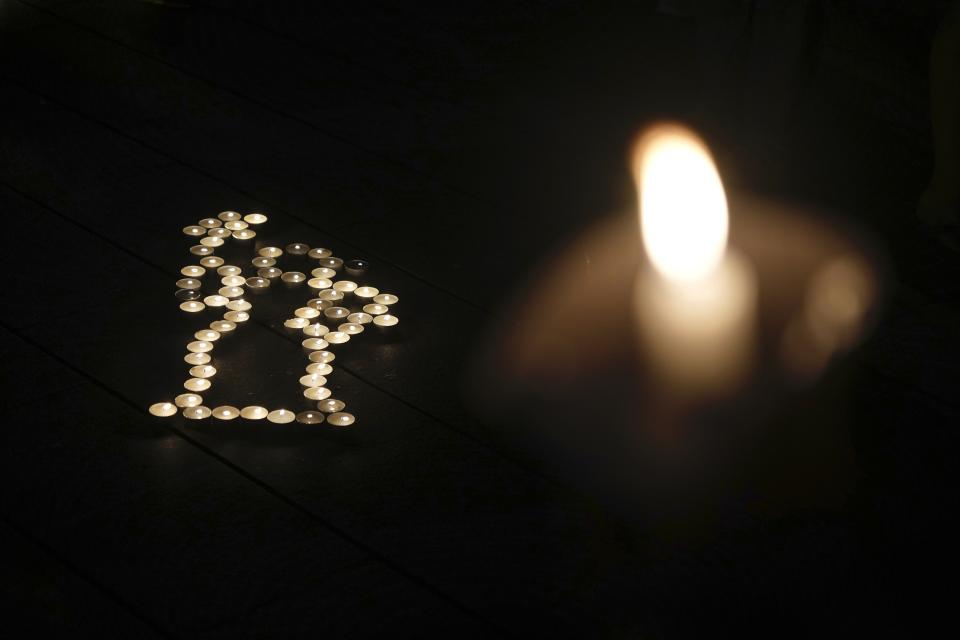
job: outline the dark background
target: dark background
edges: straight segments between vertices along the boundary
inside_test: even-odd
[[[945,2],[804,2],[804,62],[776,80],[790,99],[769,109],[764,93],[725,97],[698,18],[666,15],[652,2],[318,3],[304,1],[180,2],[13,0],[0,4],[0,197],[6,258],[0,336],[3,407],[0,520],[6,625],[112,637],[385,636],[679,637],[758,630],[778,637],[920,629],[950,611],[957,441],[958,261],[915,223],[914,212],[932,166],[926,60]],[[489,431],[462,402],[462,363],[486,325],[531,267],[583,227],[631,202],[626,146],[639,125],[662,116],[690,120],[713,144],[728,186],[842,211],[874,235],[892,262],[891,294],[882,323],[854,360],[859,380],[847,400],[859,474],[854,495],[839,509],[805,511],[717,536],[694,548],[656,550],[593,499],[545,474]],[[258,240],[328,246],[340,257],[371,260],[370,283],[401,296],[397,333],[362,336],[338,352],[330,387],[359,418],[351,430],[152,419],[145,407],[179,393],[183,344],[199,322],[177,311],[173,283],[188,254],[180,228],[225,209],[265,212],[272,218]],[[299,294],[277,294],[243,330],[249,350],[218,344],[216,385],[207,404],[296,403],[303,355],[280,323]],[[744,53],[765,64],[770,42]],[[801,18],[783,18],[788,36]]]

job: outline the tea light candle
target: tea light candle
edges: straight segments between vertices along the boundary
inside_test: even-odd
[[[194,407],[184,408],[181,413],[185,418],[194,420],[205,419],[211,416],[211,411],[208,407],[202,406],[196,406]]]
[[[258,250],[258,255],[262,257],[275,258],[279,257],[283,254],[283,250],[278,247],[272,246],[267,246],[269,247],[264,247]]]
[[[291,284],[299,284],[305,281],[306,277],[302,272],[294,271],[284,272],[281,276],[281,280],[286,283]]]
[[[332,425],[337,426],[349,426],[355,422],[355,418],[352,414],[344,412],[339,412],[331,414],[327,418],[327,422]]]
[[[220,295],[211,295],[204,298],[204,303],[209,306],[214,307],[221,307],[226,305],[228,301],[227,297]]]
[[[322,338],[309,338],[302,341],[302,345],[305,349],[312,350],[321,350],[325,349],[329,346],[327,341]]]
[[[216,256],[213,255],[202,258],[200,261],[200,264],[205,267],[209,268],[213,268],[221,266],[224,262],[223,258]]]
[[[184,356],[184,361],[189,364],[194,365],[200,365],[209,363],[211,360],[211,356],[207,353],[189,353]]]
[[[355,282],[346,280],[342,280],[333,283],[333,289],[342,293],[346,293],[355,291],[358,286]]]
[[[218,275],[225,276],[229,276],[240,275],[242,271],[242,268],[232,265],[226,265],[218,268],[217,271]]]
[[[189,236],[204,236],[206,233],[206,228],[198,225],[192,225],[183,228],[183,233]]]
[[[331,280],[324,278],[316,278],[316,277],[308,280],[307,282],[308,286],[314,289],[325,289],[330,288],[332,284]]]
[[[246,281],[244,277],[236,275],[229,275],[221,278],[222,285],[227,286],[242,286]]]
[[[200,378],[189,378],[184,383],[183,387],[190,391],[203,391],[210,388],[211,384],[209,380]]]
[[[243,287],[235,286],[229,286],[225,287],[221,287],[218,291],[219,294],[227,298],[238,298],[244,295],[244,291]]]
[[[258,420],[266,418],[268,413],[267,409],[261,406],[246,406],[240,412],[240,417],[249,420]]]
[[[222,420],[231,420],[236,418],[240,415],[240,411],[236,407],[228,405],[224,405],[216,407],[212,411],[212,417]]]
[[[189,252],[194,255],[203,256],[210,255],[214,253],[214,249],[210,247],[202,245],[195,245],[190,247]]]
[[[331,301],[325,300],[318,298],[314,298],[307,301],[306,305],[319,311],[323,311],[329,307],[334,306]]]
[[[256,232],[254,230],[247,228],[248,229],[243,229],[233,232],[233,237],[240,241],[249,240],[256,236]]]
[[[297,414],[296,418],[297,422],[304,424],[321,424],[324,420],[324,414],[319,412],[311,411],[305,411]]]
[[[194,300],[181,303],[179,306],[181,310],[191,313],[201,312],[205,307],[204,303]]]
[[[325,337],[328,342],[332,344],[341,344],[346,342],[350,340],[350,335],[341,331],[329,332]]]
[[[303,394],[305,397],[311,400],[322,400],[327,398],[331,395],[331,391],[327,388],[318,386],[319,387],[308,387],[304,389]]]
[[[351,335],[355,335],[363,332],[364,328],[362,324],[356,323],[344,323],[338,326],[338,331]],[[382,318],[387,316],[378,316],[378,318]]]
[[[210,365],[197,365],[189,369],[189,374],[195,378],[209,378],[214,376],[217,372],[216,368]]]
[[[258,276],[269,279],[279,278],[282,274],[282,272],[279,268],[272,267],[258,269],[257,274]]]
[[[223,246],[224,242],[223,238],[219,237],[208,237],[210,236],[200,239],[201,245],[209,247],[216,247]]]
[[[194,336],[198,341],[202,341],[213,342],[218,340],[221,336],[219,332],[211,329],[207,329],[205,330],[199,330],[195,332]]]
[[[399,320],[396,316],[389,314],[384,314],[373,317],[373,322],[376,326],[383,327],[389,327],[394,326],[398,324]]]
[[[176,406],[181,408],[198,406],[202,404],[202,397],[199,395],[191,393],[186,393],[176,396],[174,403]]]
[[[214,321],[210,323],[209,327],[213,330],[217,331],[222,334],[230,332],[236,329],[236,325],[234,321],[224,320],[220,320],[218,321]]]
[[[385,305],[377,303],[369,304],[363,306],[363,311],[373,316],[375,316],[387,313],[387,311],[390,309]]]
[[[373,298],[379,294],[379,290],[376,288],[368,286],[362,286],[354,289],[354,294],[359,298],[368,300]]]
[[[256,257],[251,260],[251,264],[255,267],[260,268],[268,267],[272,267],[276,264],[276,260],[274,258],[266,257]]]
[[[305,387],[316,387],[323,386],[326,382],[327,379],[322,374],[312,373],[300,377],[299,382]]]
[[[374,296],[374,302],[383,305],[387,306],[395,304],[399,301],[399,298],[395,295],[387,293],[384,293]]]
[[[217,217],[221,220],[225,222],[230,221],[236,221],[241,219],[241,215],[237,212],[228,210],[220,212]]]
[[[286,246],[286,252],[291,255],[298,256],[306,255],[309,252],[310,248],[308,245],[301,243],[293,243]]]
[[[208,230],[207,235],[209,237],[218,238],[222,240],[226,238],[230,237],[231,233],[228,228],[214,228]]]
[[[280,424],[284,424],[292,422],[295,418],[295,414],[291,411],[284,409],[271,410],[267,415],[267,420],[273,423]]]
[[[343,320],[349,316],[350,310],[344,307],[330,307],[324,310],[323,313],[328,320],[335,321]]]
[[[198,223],[198,225],[207,229],[221,227],[222,223],[219,219],[211,218],[201,219]]]
[[[177,413],[178,411],[177,407],[172,403],[168,402],[160,402],[151,405],[149,408],[149,413],[155,416],[162,417],[168,417]]]
[[[366,324],[371,322],[373,318],[370,314],[362,312],[358,312],[356,313],[352,313],[348,316],[348,320],[352,323],[361,324]]]
[[[325,267],[319,267],[311,270],[311,275],[318,278],[331,279],[335,277],[337,273],[334,269],[332,269]]]
[[[190,301],[199,299],[202,295],[202,292],[196,289],[179,289],[174,294],[176,298],[182,301]]]
[[[183,278],[176,281],[176,286],[181,289],[187,289],[192,290],[201,288],[202,285],[200,280],[192,278]]]
[[[333,352],[324,350],[311,352],[308,357],[311,362],[316,363],[328,363],[334,361],[336,356]]]
[[[307,306],[305,307],[301,307],[296,309],[294,313],[296,317],[304,318],[308,318],[308,319],[317,317],[320,315],[320,311],[312,307]]]
[[[332,366],[326,363],[322,362],[315,362],[310,364],[305,368],[306,372],[310,374],[329,375],[333,370]]]
[[[232,231],[236,231],[245,229],[248,227],[248,223],[244,221],[240,220],[235,220],[224,223],[224,227]]]
[[[303,328],[303,333],[308,336],[313,337],[319,337],[324,335],[330,331],[325,325],[318,323],[314,323]]]
[[[330,257],[332,254],[332,250],[325,248],[318,247],[311,249],[308,253],[308,257],[315,259],[320,259]]]
[[[360,259],[353,259],[345,263],[344,267],[347,273],[354,276],[359,276],[365,274],[369,267],[369,263],[367,261]]]
[[[324,301],[333,302],[337,302],[343,299],[343,294],[339,292],[332,289],[327,289],[317,292],[317,298]]]
[[[291,318],[284,321],[284,326],[289,329],[302,329],[310,324],[308,319],[299,317],[294,317],[296,318]]]
[[[249,313],[242,311],[229,311],[224,314],[224,319],[232,323],[245,322],[250,319]]]
[[[328,257],[322,258],[318,261],[319,266],[330,269],[336,271],[342,268],[342,262],[339,258],[333,257]]]
[[[188,351],[196,353],[203,353],[211,351],[214,347],[213,343],[205,340],[199,340],[195,341],[192,341],[187,344]]]
[[[252,304],[244,299],[234,299],[227,303],[227,308],[233,311],[247,311],[252,308]]]
[[[180,271],[181,274],[190,278],[197,278],[203,275],[207,271],[202,267],[194,265],[189,265],[184,267]]]
[[[243,219],[250,224],[255,225],[261,224],[267,221],[267,216],[261,213],[254,212],[256,213],[251,213],[244,216]]]
[[[329,398],[316,403],[319,410],[325,413],[335,413],[340,411],[345,407],[345,403],[337,399]]]
[[[258,276],[245,279],[245,285],[252,289],[260,290],[268,288],[270,285],[269,279],[262,277]]]

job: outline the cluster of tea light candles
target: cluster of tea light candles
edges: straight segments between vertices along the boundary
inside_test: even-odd
[[[328,423],[339,427],[352,425],[356,417],[344,411],[345,403],[331,396],[330,390],[324,386],[333,369],[331,363],[336,357],[328,348],[347,342],[371,323],[379,327],[393,327],[400,321],[388,311],[400,298],[371,286],[361,286],[350,280],[336,280],[339,270],[360,274],[367,268],[363,260],[342,261],[325,248],[312,248],[302,243],[291,243],[284,248],[262,247],[250,262],[257,274],[246,278],[241,267],[226,264],[214,251],[229,238],[247,242],[257,235],[251,227],[267,222],[267,216],[261,213],[240,214],[234,211],[223,211],[215,218],[206,218],[182,230],[185,235],[201,239],[188,251],[199,258],[199,264],[183,266],[175,294],[184,313],[197,313],[207,308],[227,308],[222,319],[211,322],[208,328],[195,331],[183,360],[189,365],[189,377],[182,386],[188,391],[169,401],[156,402],[148,408],[151,415],[168,418],[181,413],[186,419],[199,420],[208,418],[262,420],[283,424],[295,421],[306,424]],[[249,319],[253,304],[244,298],[245,288],[263,291],[277,278],[289,286],[305,285],[316,295],[284,322],[285,328],[303,331],[302,345],[309,353],[309,364],[300,380],[305,398],[317,401],[317,411],[295,412],[285,408],[270,409],[256,405],[239,408],[229,405],[205,407],[200,393],[209,389],[217,370],[211,363],[211,352],[223,334],[234,331]],[[276,260],[286,253],[295,256],[306,256],[321,265],[311,270],[310,279],[302,272],[280,270]],[[203,296],[201,278],[208,270],[216,268],[222,285],[215,294]],[[341,305],[346,294],[364,303],[362,312],[353,312]],[[333,332],[328,328],[327,323],[337,325]]]

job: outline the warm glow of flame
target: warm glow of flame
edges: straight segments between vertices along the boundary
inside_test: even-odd
[[[683,126],[663,123],[652,128],[640,136],[634,148],[632,163],[633,174],[638,191],[640,221],[644,247],[649,258],[659,273],[670,280],[687,282],[700,280],[711,274],[723,259],[728,235],[728,216],[726,196],[718,173],[708,148],[698,136]]]

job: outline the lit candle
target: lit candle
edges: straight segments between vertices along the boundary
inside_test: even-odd
[[[247,240],[251,239],[257,235],[255,231],[251,229],[247,228],[233,232],[233,237],[239,240]]]
[[[369,286],[362,286],[354,289],[354,294],[359,298],[363,299],[367,301],[376,297],[379,293],[379,289]]]
[[[318,260],[318,264],[322,267],[328,268],[335,271],[341,269],[343,262],[339,258],[333,257],[326,257]]]
[[[233,211],[223,211],[218,214],[217,218],[225,222],[232,221],[237,221],[241,219],[241,215],[237,212]]]
[[[389,314],[381,314],[383,315],[378,315],[373,318],[373,324],[379,327],[390,327],[394,326],[398,324],[399,320],[396,316]]]
[[[358,286],[355,282],[346,280],[342,280],[333,283],[333,289],[342,293],[346,293],[355,291]]]
[[[189,374],[195,378],[209,378],[215,375],[217,371],[216,368],[210,365],[197,365],[189,369]]]
[[[175,397],[174,404],[178,407],[182,408],[189,407],[193,407],[201,405],[203,400],[200,395],[192,393],[184,393]]]
[[[326,248],[317,247],[312,249],[308,253],[308,257],[315,259],[320,259],[329,257],[332,255],[332,251]]]
[[[307,326],[302,329],[303,333],[308,336],[313,337],[319,337],[324,335],[329,332],[329,328],[324,325],[319,323],[315,323]]]
[[[203,258],[199,261],[201,265],[207,268],[213,268],[220,267],[224,262],[223,258],[216,256],[212,255]]]
[[[267,267],[258,269],[257,274],[258,276],[269,279],[273,279],[281,277],[283,271],[274,267]]]
[[[244,282],[249,288],[256,290],[262,290],[267,288],[271,285],[269,279],[262,277],[259,276],[255,277],[246,278]]]
[[[168,417],[177,413],[178,409],[173,403],[167,402],[161,402],[150,405],[149,409],[149,413],[155,416],[162,417]]]
[[[217,321],[212,321],[209,326],[213,330],[217,331],[222,334],[230,332],[236,329],[236,325],[234,321],[222,320]]]
[[[229,311],[224,314],[224,319],[233,323],[246,322],[250,317],[248,312],[242,311]]]
[[[348,316],[348,320],[353,323],[362,324],[366,324],[372,322],[373,316],[367,313],[361,312],[352,313]]]
[[[190,278],[197,278],[203,275],[206,270],[202,267],[195,265],[190,265],[183,267],[180,271],[181,274]]]
[[[205,330],[199,330],[195,332],[194,337],[199,341],[204,341],[213,342],[217,340],[221,337],[219,332],[211,329],[207,329]]]
[[[206,228],[198,225],[192,225],[183,228],[183,233],[189,236],[202,236],[206,235]]]
[[[195,245],[190,247],[189,252],[194,255],[201,256],[205,256],[210,255],[214,253],[214,249],[210,247],[202,245]]]
[[[227,286],[242,286],[246,281],[244,277],[237,275],[229,275],[221,278],[222,285]]]
[[[329,345],[326,339],[320,338],[308,338],[303,340],[301,344],[305,349],[312,350],[321,350],[326,349]],[[332,334],[326,334],[329,335],[334,335]]]
[[[246,215],[245,215],[243,219],[250,224],[256,225],[261,224],[267,221],[267,216],[261,213],[251,213]]]
[[[200,365],[209,363],[212,359],[209,353],[201,353],[189,353],[184,356],[184,361],[189,364],[194,365]]]
[[[231,276],[240,275],[242,271],[242,268],[232,265],[226,265],[218,268],[217,271],[218,275],[223,276]]]
[[[333,370],[332,366],[324,362],[314,362],[306,366],[306,372],[310,374],[329,375]]]
[[[284,409],[277,409],[269,412],[267,416],[267,420],[273,423],[284,424],[292,422],[295,418],[295,414],[291,411]]]
[[[387,306],[395,304],[400,300],[396,295],[386,293],[382,293],[375,296],[373,300],[376,303]]]
[[[296,309],[294,313],[296,317],[304,318],[308,318],[308,319],[317,317],[320,315],[320,311],[312,307],[306,306],[308,307],[301,307]]]
[[[307,301],[306,305],[315,309],[322,311],[333,306],[334,306],[331,301],[318,298],[314,298]]]
[[[310,324],[307,318],[296,317],[294,318],[286,319],[284,322],[284,326],[289,329],[302,329]]]
[[[306,255],[309,252],[310,248],[308,245],[301,243],[293,243],[286,246],[286,252],[291,255],[298,256]]]
[[[183,386],[188,390],[197,392],[206,390],[210,388],[211,384],[209,380],[201,378],[190,378],[185,381]]]
[[[252,308],[252,304],[244,299],[234,299],[227,303],[227,308],[233,311],[247,311]]]
[[[198,300],[202,296],[202,292],[196,289],[179,289],[174,294],[176,298],[183,301],[187,301]]]
[[[179,306],[181,310],[191,313],[195,313],[203,310],[205,307],[204,303],[194,300],[181,303]]]
[[[311,270],[311,275],[318,278],[328,279],[329,280],[335,277],[337,273],[336,270],[325,267],[319,267]]]
[[[304,389],[303,394],[307,398],[311,400],[322,400],[327,398],[331,395],[331,391],[325,387],[317,386],[319,387],[308,387]]]
[[[237,286],[229,286],[225,287],[221,287],[218,291],[219,294],[227,298],[237,298],[241,297],[244,293],[244,288]]]
[[[364,328],[362,324],[349,322],[347,323],[343,323],[338,326],[338,331],[345,333],[349,335],[355,335],[363,332]],[[383,318],[387,316],[378,316],[378,318]]]
[[[633,170],[638,189],[642,238],[648,260],[638,274],[633,298],[643,345],[654,364],[654,376],[675,392],[718,390],[732,386],[746,370],[753,353],[756,283],[752,268],[740,253],[727,246],[728,222],[726,195],[710,154],[703,142],[689,130],[675,125],[657,127],[641,137],[634,151]]]
[[[302,386],[309,387],[316,387],[323,386],[327,380],[325,376],[317,373],[312,373],[300,377],[299,381]]]
[[[317,298],[324,301],[333,302],[340,302],[343,298],[343,294],[339,292],[332,289],[325,289],[317,292]]]
[[[332,425],[337,426],[349,426],[355,422],[355,418],[352,414],[344,412],[339,412],[331,414],[327,418],[327,422]]]
[[[363,311],[371,315],[375,316],[387,313],[389,307],[383,304],[375,303],[363,305]]]
[[[330,279],[324,278],[319,278],[315,277],[308,280],[307,283],[310,288],[317,289],[325,289],[329,288],[333,285]]]
[[[232,231],[237,231],[245,229],[248,227],[248,223],[244,221],[240,220],[235,220],[224,223],[224,227]]]
[[[268,411],[265,407],[259,406],[245,406],[240,412],[240,417],[249,420],[259,420],[267,417]]]
[[[205,419],[211,416],[211,411],[208,407],[202,406],[196,406],[182,409],[182,414],[185,418],[194,420]]]
[[[359,276],[365,274],[369,267],[369,263],[367,261],[360,259],[352,259],[344,264],[344,267],[347,273],[353,276]]]
[[[324,310],[323,313],[326,318],[331,321],[339,321],[348,317],[350,313],[350,310],[344,307],[330,307]]]
[[[240,411],[236,407],[228,405],[222,405],[213,409],[211,413],[214,418],[222,420],[231,420],[236,418],[240,415]]]
[[[306,277],[302,272],[294,271],[284,272],[281,276],[281,280],[286,283],[291,284],[299,284],[305,281]]]
[[[199,226],[206,228],[206,229],[215,228],[222,226],[222,221],[214,218],[207,218],[201,220],[198,222]]]
[[[323,413],[312,411],[303,411],[305,412],[298,413],[296,417],[297,422],[304,424],[319,424],[324,421],[324,417]]]
[[[211,295],[204,298],[204,303],[209,306],[214,307],[221,307],[226,305],[229,301],[227,297],[220,295]]]
[[[336,357],[334,353],[329,351],[323,350],[318,350],[320,351],[315,351],[309,354],[309,360],[314,363],[328,363],[333,361]]]
[[[232,235],[231,234],[230,230],[226,228],[214,228],[208,230],[207,235],[209,237],[218,238],[224,240]]]
[[[264,247],[258,250],[258,255],[262,257],[275,258],[279,257],[283,255],[283,250],[278,247],[272,246],[267,246],[269,247]]]
[[[259,256],[261,257],[256,257],[251,260],[251,264],[255,267],[260,268],[268,267],[272,267],[276,264],[276,260],[274,258]]]
[[[199,289],[202,285],[200,280],[193,278],[183,278],[176,281],[176,286],[181,289]]]
[[[345,407],[345,403],[337,399],[329,398],[318,402],[317,406],[319,410],[325,413],[335,413],[340,411]]]
[[[209,247],[216,247],[223,246],[224,242],[223,238],[219,237],[208,237],[210,236],[200,239],[201,245]]]
[[[327,333],[325,337],[328,342],[332,344],[339,344],[347,342],[350,338],[350,334],[340,331],[334,331],[334,332]]]

